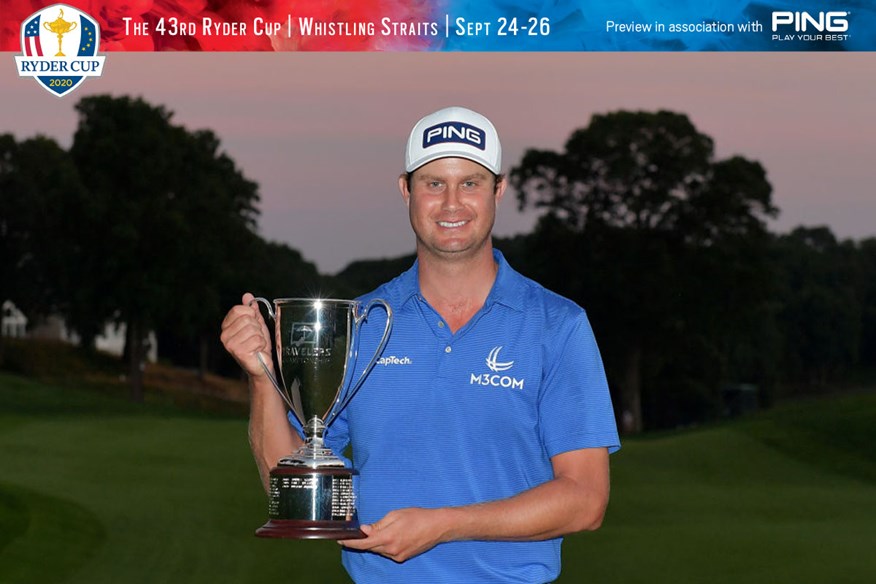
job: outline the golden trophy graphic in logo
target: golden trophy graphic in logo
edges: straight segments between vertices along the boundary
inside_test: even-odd
[[[60,13],[57,19],[51,22],[47,22],[43,23],[43,26],[52,33],[57,34],[59,47],[59,52],[54,56],[59,57],[65,57],[61,49],[63,35],[75,29],[77,25],[76,22],[66,21],[63,18],[63,9],[60,9]]]

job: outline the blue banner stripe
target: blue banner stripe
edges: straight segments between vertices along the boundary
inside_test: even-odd
[[[559,0],[555,2],[535,2],[524,0],[489,0],[477,3],[461,0],[448,0],[436,16],[443,20],[441,50],[452,51],[834,51],[876,51],[876,3],[863,0],[769,0],[760,2],[749,0],[680,0],[673,2],[662,0],[617,1],[613,0]]]

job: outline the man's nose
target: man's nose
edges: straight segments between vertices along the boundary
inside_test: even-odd
[[[455,184],[448,184],[446,189],[443,203],[443,207],[448,210],[454,210],[461,207],[460,194],[460,186]]]

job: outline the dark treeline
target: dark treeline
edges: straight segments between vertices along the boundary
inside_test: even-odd
[[[602,352],[618,415],[628,432],[704,422],[723,415],[728,407],[725,390],[745,386],[757,388],[757,400],[765,407],[778,398],[842,387],[876,367],[876,239],[839,242],[827,227],[800,227],[785,235],[769,233],[765,220],[779,214],[772,202],[772,189],[760,164],[739,156],[716,161],[711,139],[697,131],[686,116],[670,112],[620,112],[594,116],[588,127],[574,131],[561,152],[529,150],[509,174],[521,207],[542,207],[545,211],[532,233],[494,242],[517,269],[586,308]],[[410,256],[389,262],[355,262],[339,275],[357,294],[371,289],[413,261]]]
[[[11,300],[33,320],[46,315],[60,315],[89,348],[106,323],[126,323],[126,350],[132,399],[142,400],[143,341],[148,331],[156,331],[162,355],[176,362],[229,373],[234,371],[219,349],[218,332],[222,316],[247,288],[269,295],[308,294],[308,286],[320,278],[315,267],[287,246],[264,241],[256,232],[258,185],[247,179],[220,147],[219,139],[209,130],[191,131],[172,123],[172,113],[138,99],[99,96],[83,98],[76,106],[79,117],[71,148],[67,152],[50,139],[38,137],[18,142],[10,134],[0,136],[0,298]]]
[[[711,138],[697,131],[685,115],[669,112],[620,112],[594,116],[587,127],[573,131],[562,152],[529,150],[508,175],[520,206],[545,210],[532,233],[495,241],[517,269],[586,307],[600,344],[620,421],[631,432],[710,420],[725,413],[722,389],[743,384],[756,387],[763,406],[780,397],[842,386],[876,366],[876,239],[840,242],[827,227],[800,227],[787,234],[770,233],[765,222],[778,214],[762,165],[739,156],[717,161]],[[138,99],[99,96],[83,98],[76,106],[79,122],[69,151],[43,136],[17,141],[12,135],[0,135],[0,299],[10,299],[30,317],[60,315],[88,346],[107,322],[126,323],[132,398],[142,399],[141,368],[146,332],[156,330],[161,357],[178,365],[235,376],[238,370],[218,345],[218,328],[223,315],[245,289],[267,297],[314,295],[352,297],[370,290],[409,267],[414,257],[354,262],[336,276],[323,276],[293,248],[264,240],[257,233],[259,190],[223,151],[217,137],[209,130],[191,131],[172,123],[172,113]]]

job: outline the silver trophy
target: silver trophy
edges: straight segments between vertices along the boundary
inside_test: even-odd
[[[305,430],[305,442],[296,453],[282,458],[270,473],[269,490],[269,521],[255,533],[262,537],[341,539],[363,537],[356,515],[352,477],[358,473],[344,464],[323,442],[323,434],[357,392],[387,343],[392,325],[392,310],[383,299],[373,299],[363,307],[359,301],[326,299],[288,298],[274,300],[272,305],[266,298],[256,298],[252,301],[263,304],[274,322],[275,350],[280,371],[279,379],[273,375],[260,353],[259,359],[276,389]],[[359,335],[361,326],[374,306],[385,308],[387,317],[382,337],[374,353],[357,378],[353,379],[359,354]]]

